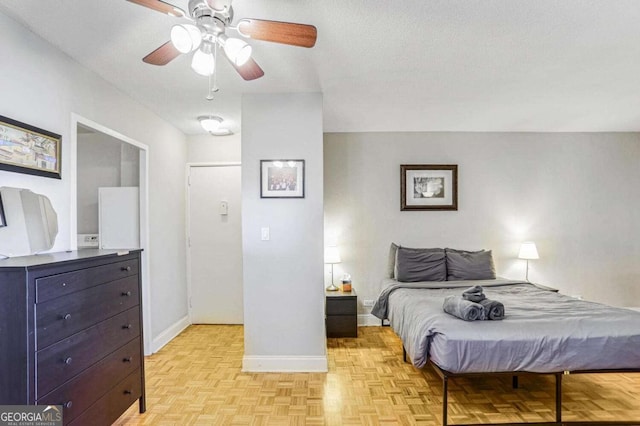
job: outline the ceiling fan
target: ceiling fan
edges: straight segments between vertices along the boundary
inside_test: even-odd
[[[309,48],[314,47],[317,36],[317,29],[313,25],[254,19],[240,19],[235,27],[231,25],[233,18],[233,10],[230,0],[189,0],[187,13],[182,9],[160,0],[127,0],[133,3],[176,17],[187,19],[188,23],[174,25],[171,30],[171,40],[165,43],[143,58],[144,62],[160,66],[165,65],[180,55],[193,52],[191,65],[194,71],[205,76],[212,76],[215,71],[218,46],[222,49],[231,64],[244,80],[253,80],[264,76],[264,71],[251,57],[252,47],[242,39],[227,36],[227,30],[235,30],[241,37]]]

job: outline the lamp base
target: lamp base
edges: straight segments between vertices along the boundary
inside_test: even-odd
[[[329,291],[338,291],[339,289],[340,288],[336,286],[332,283],[330,286],[326,287],[326,290]]]

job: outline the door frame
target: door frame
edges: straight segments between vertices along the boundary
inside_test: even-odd
[[[185,241],[186,245],[185,249],[187,266],[186,264],[187,285],[188,313],[189,323],[193,325],[192,314],[192,290],[191,251],[191,245],[190,241],[191,235],[191,221],[190,217],[191,209],[191,189],[190,184],[191,168],[209,167],[227,167],[238,166],[242,169],[242,162],[191,162],[186,164],[185,174],[186,200],[186,237]]]
[[[148,169],[149,159],[149,146],[98,123],[72,112],[71,119],[70,170],[71,168],[70,179],[70,238],[71,250],[77,250],[77,160],[78,137],[77,130],[79,125],[90,128],[136,147],[140,150],[139,163],[139,197],[140,209],[139,213],[140,233],[140,246],[143,250],[141,254],[141,273],[143,329],[144,354],[149,355],[153,354],[152,339],[152,330],[150,276],[149,260],[150,256],[149,231],[149,173]]]

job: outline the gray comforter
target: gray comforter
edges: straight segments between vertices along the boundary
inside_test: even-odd
[[[382,319],[388,318],[392,327],[401,339],[413,364],[421,369],[429,359],[443,369],[454,373],[473,372],[500,372],[523,371],[543,373],[566,371],[635,368],[640,368],[640,312],[575,299],[526,282],[498,279],[494,280],[403,283],[388,279],[371,313]],[[487,298],[503,302],[506,316],[503,321],[463,321],[443,312],[443,299],[449,295],[458,295],[471,285],[482,285]]]

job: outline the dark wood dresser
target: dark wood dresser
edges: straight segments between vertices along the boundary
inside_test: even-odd
[[[357,327],[357,296],[354,288],[351,292],[333,291],[325,291],[326,337],[357,337],[358,330]]]
[[[0,405],[42,404],[63,406],[63,419],[65,424],[78,425],[110,425],[138,399],[140,412],[145,412],[145,399],[140,267],[140,250],[120,253],[115,251],[90,249],[71,252],[45,254],[0,260]]]

